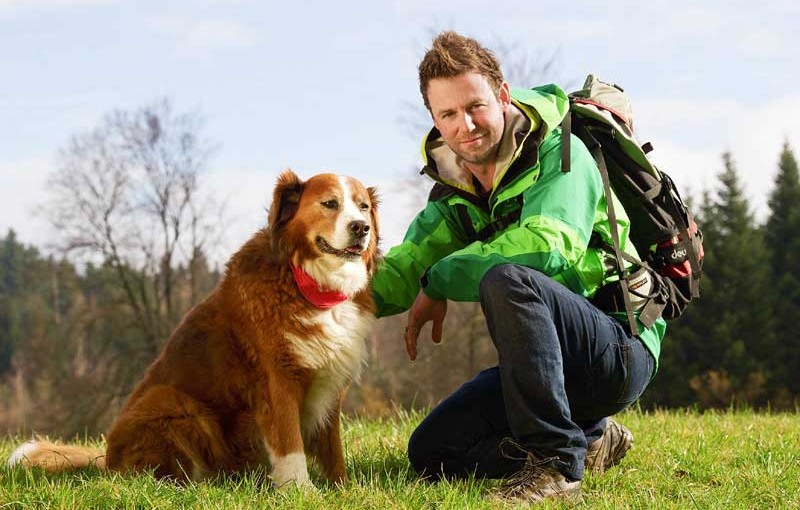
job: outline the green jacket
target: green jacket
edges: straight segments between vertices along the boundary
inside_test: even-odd
[[[612,260],[605,250],[588,246],[593,232],[609,244],[611,240],[602,181],[594,159],[581,141],[571,136],[571,172],[561,173],[560,123],[570,107],[566,94],[555,84],[531,89],[512,89],[512,107],[506,117],[506,126],[498,157],[493,189],[487,198],[477,195],[471,177],[455,165],[455,157],[444,144],[437,130],[433,128],[423,143],[424,172],[436,182],[426,206],[411,223],[402,243],[389,250],[372,281],[378,316],[392,315],[409,309],[420,289],[420,277],[426,273],[425,294],[437,300],[479,301],[479,283],[486,272],[497,264],[514,263],[537,269],[580,295],[590,298],[600,286],[617,278]],[[470,242],[458,209],[462,203],[476,231],[520,208],[519,220],[499,230],[484,241]],[[640,324],[640,337],[657,361],[666,325],[660,318],[648,331]],[[622,206],[614,196],[622,249],[638,257],[628,237],[629,222]],[[624,321],[624,313],[617,318]]]

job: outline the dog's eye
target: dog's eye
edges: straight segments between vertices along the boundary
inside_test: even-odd
[[[334,199],[320,203],[326,208],[335,210],[338,209],[339,205],[338,201]]]
[[[359,208],[364,211],[370,210],[368,209],[370,208],[369,204],[363,202],[359,204]]]

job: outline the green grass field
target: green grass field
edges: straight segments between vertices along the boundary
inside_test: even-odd
[[[747,411],[712,413],[682,412],[643,413],[631,410],[618,417],[635,435],[634,447],[620,465],[602,475],[584,478],[582,503],[545,503],[538,508],[667,509],[761,509],[800,508],[800,414],[761,414]],[[48,477],[40,472],[0,468],[0,509],[117,509],[186,508],[231,509],[284,508],[321,509],[456,509],[496,507],[485,497],[496,482],[474,481],[432,484],[418,480],[409,467],[405,453],[406,439],[422,416],[418,414],[404,414],[385,420],[345,419],[344,437],[350,481],[343,487],[321,487],[318,493],[278,492],[270,489],[262,472],[243,477],[184,486],[159,482],[148,476],[122,476],[90,471]],[[5,459],[22,438],[8,438],[0,444],[0,453]]]

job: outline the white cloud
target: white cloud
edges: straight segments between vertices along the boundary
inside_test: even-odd
[[[425,0],[393,0],[390,4],[390,11],[396,16],[414,17],[415,18],[423,16],[430,21],[430,27],[443,17],[452,18],[461,11],[471,12],[478,10],[486,9],[490,5],[482,0],[462,0],[458,2],[458,8],[454,10],[454,6],[446,1],[432,2]]]
[[[690,195],[698,198],[704,190],[709,190],[716,185],[715,177],[721,169],[721,151],[716,148],[694,149],[666,140],[660,140],[655,143],[656,149],[650,156],[651,160],[663,171],[670,175],[685,200]]]
[[[717,176],[722,170],[722,152],[730,151],[746,194],[760,221],[768,214],[767,197],[774,185],[778,159],[784,142],[788,141],[796,152],[800,146],[800,105],[794,94],[770,99],[760,104],[746,104],[729,101],[712,101],[666,100],[647,102],[636,105],[639,133],[646,133],[641,142],[651,140],[656,149],[652,155],[655,162],[675,179],[682,190],[691,190],[694,195],[703,189],[717,188],[718,184]]]
[[[663,38],[668,39],[677,39],[685,37],[697,37],[706,40],[710,35],[718,33],[725,27],[725,19],[720,15],[719,8],[707,7],[693,5],[683,8],[677,8],[673,5],[666,5],[660,23],[654,24]],[[645,9],[636,10],[643,15],[643,19],[652,19],[652,14]]]
[[[742,117],[746,112],[746,107],[733,100],[694,100],[686,98],[665,98],[638,100],[633,98],[632,102],[634,109],[634,125],[637,130],[656,130],[675,129],[692,130],[702,127],[717,128],[724,122],[732,118]]]
[[[27,11],[39,9],[60,8],[67,8],[86,5],[107,4],[115,2],[117,0],[0,0],[0,12]]]
[[[780,57],[789,45],[782,44],[779,36],[775,32],[760,28],[745,32],[736,44],[736,48],[741,56],[748,58],[761,59]]]
[[[273,188],[277,179],[277,173],[246,169],[215,169],[203,175],[203,185],[224,203],[226,222],[222,244],[211,257],[221,263],[226,261],[230,255],[257,231],[266,225],[267,210],[271,201]]]
[[[2,214],[0,214],[0,236],[4,236],[9,229],[14,229],[22,242],[35,245],[41,248],[46,246],[49,236],[49,226],[44,217],[37,213],[37,208],[46,199],[45,182],[52,168],[52,162],[47,158],[41,157],[14,161],[0,162],[0,204],[2,204]]]
[[[402,241],[408,226],[414,217],[425,205],[427,190],[433,184],[427,176],[413,175],[406,180],[398,177],[377,183],[379,194],[381,200],[379,208],[380,224],[381,249],[385,252]]]
[[[599,41],[611,40],[617,30],[612,20],[604,20],[588,18],[584,19],[568,19],[556,18],[549,20],[544,20],[535,16],[516,16],[505,21],[504,24],[511,35],[508,41],[535,41],[531,47],[531,52],[540,51],[544,48],[574,44],[580,46],[586,45],[587,49],[597,47]],[[491,46],[492,38],[478,38],[482,42]],[[537,27],[535,32],[531,32],[530,27],[535,23]],[[507,38],[504,32],[495,37]]]
[[[173,38],[175,54],[180,57],[197,58],[205,56],[208,52],[222,50],[237,50],[250,48],[257,43],[258,38],[255,32],[243,24],[235,21],[219,19],[193,20],[174,18],[160,18],[148,22],[148,26],[157,33]]]

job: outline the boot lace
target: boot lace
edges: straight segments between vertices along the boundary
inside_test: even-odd
[[[521,445],[510,438],[504,438],[500,444],[501,455],[505,458],[515,460],[524,460],[525,463],[521,469],[499,486],[499,491],[507,497],[513,497],[514,495],[526,492],[528,489],[536,487],[541,480],[547,478],[552,470],[551,463],[559,458],[555,457],[539,458],[532,453],[524,449]]]

